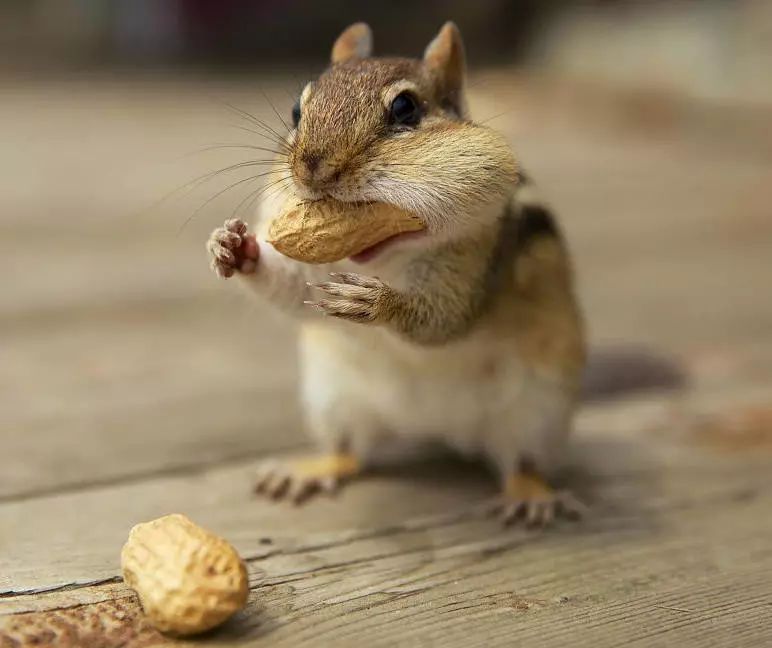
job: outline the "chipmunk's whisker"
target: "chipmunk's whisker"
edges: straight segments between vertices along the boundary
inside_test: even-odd
[[[482,125],[501,117],[511,114],[515,109],[513,108],[494,115],[483,120],[476,122],[480,125]]]
[[[197,215],[208,205],[222,195],[230,190],[247,182],[253,181],[276,172],[274,169],[266,172],[250,176],[237,181],[229,185],[216,193],[205,201],[197,208],[193,212],[182,224],[178,231],[178,236],[182,231],[190,222]]]
[[[293,180],[291,174],[289,176],[278,180],[266,188],[266,190],[272,189],[275,191],[272,193],[266,193],[265,199],[279,195],[281,193],[291,186]]]
[[[249,193],[236,207],[233,212],[233,217],[238,217],[238,214],[242,207],[246,204],[245,210],[250,210],[260,195],[266,188],[266,186],[261,186]],[[291,178],[291,174],[286,174],[284,177],[278,178],[276,182],[284,181]]]
[[[273,188],[270,194],[266,194],[264,198],[265,200],[277,198],[281,197],[284,194],[289,191],[293,183],[291,179],[288,179]]]
[[[278,111],[265,92],[261,89],[261,93],[277,117],[284,126],[286,130],[286,133],[288,133],[292,130],[290,127]]]
[[[227,149],[244,149],[255,150],[272,153],[283,158],[287,156],[287,151],[279,151],[269,148],[246,144],[224,143],[215,143],[217,144],[208,145],[194,152],[195,153]],[[268,160],[268,162],[274,162],[275,158]]]
[[[381,166],[388,167],[405,167],[428,168],[436,168],[432,165],[427,163],[413,163],[405,162],[397,163],[388,162],[384,163],[381,163]]]
[[[252,132],[258,134],[286,147],[285,134],[281,134],[267,123],[248,112],[244,110],[227,103],[225,103],[226,106],[236,113],[262,130],[262,133]]]
[[[257,136],[266,139],[272,143],[277,145],[280,149],[288,153],[290,149],[288,144],[280,138],[276,136],[269,136],[262,132],[240,125],[232,124],[231,127]]]
[[[261,166],[268,163],[275,164],[281,168],[287,168],[286,162],[280,162],[261,160],[250,160],[227,166],[217,170],[208,172],[188,181],[166,193],[143,209],[140,213],[145,213],[150,212],[159,207],[174,197],[187,191],[191,191],[215,177],[227,172],[246,167]]]
[[[245,168],[264,165],[267,161],[253,161],[245,161],[233,164],[211,172],[209,172],[195,179],[187,184],[201,184],[217,176],[230,171]],[[272,160],[269,164],[275,164]]]
[[[268,191],[282,183],[291,183],[292,179],[292,173],[286,173],[286,174],[258,188],[250,194],[251,200],[249,206],[250,208],[258,199],[262,198],[267,199],[269,196]]]
[[[251,199],[253,201],[257,193],[261,192],[262,186],[256,189],[249,192],[246,197],[241,200],[234,209],[231,214],[231,218],[238,218],[238,214],[242,207],[247,201]]]

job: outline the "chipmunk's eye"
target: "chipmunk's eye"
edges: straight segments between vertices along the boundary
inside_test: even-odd
[[[390,109],[390,121],[394,124],[406,126],[415,126],[420,122],[421,116],[421,109],[415,96],[409,92],[402,92],[393,99]]]
[[[293,128],[297,128],[299,124],[301,116],[300,104],[298,100],[294,105],[292,109],[292,118]]]

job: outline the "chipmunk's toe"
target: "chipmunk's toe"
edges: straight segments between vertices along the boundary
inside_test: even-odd
[[[524,521],[527,526],[537,528],[549,526],[557,516],[573,519],[581,518],[586,512],[588,508],[569,491],[565,490],[555,490],[546,483],[539,475],[522,473],[511,476],[507,481],[497,510],[504,524],[510,524],[520,520]]]
[[[316,301],[304,302],[327,315],[360,323],[375,322],[383,320],[387,314],[391,289],[378,279],[364,276],[353,273],[330,273],[333,280],[309,285],[327,296]]]
[[[259,251],[257,245],[255,235],[247,233],[247,226],[243,221],[236,219],[228,219],[223,226],[215,229],[209,237],[206,246],[210,256],[210,266],[220,278],[228,278],[239,272],[246,274],[250,274],[255,271]]]
[[[320,492],[330,494],[335,492],[342,481],[356,475],[360,470],[359,460],[351,454],[331,454],[316,457],[298,458],[285,461],[269,461],[260,466],[255,484],[255,492],[276,499],[287,499],[297,504],[302,502],[312,495]]]

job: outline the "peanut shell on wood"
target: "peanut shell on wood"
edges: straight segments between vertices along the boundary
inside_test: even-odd
[[[121,553],[121,565],[125,582],[136,591],[145,613],[152,624],[161,631],[178,635],[189,635],[204,632],[220,624],[244,607],[248,593],[248,580],[245,565],[235,550],[227,541],[200,527],[182,514],[173,514],[134,526]]]

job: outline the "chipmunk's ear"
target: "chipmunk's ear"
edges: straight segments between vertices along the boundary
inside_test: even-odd
[[[365,22],[360,22],[351,25],[340,34],[333,46],[331,56],[331,62],[334,64],[341,63],[355,59],[363,59],[368,57],[372,54],[373,40],[372,32],[369,26]]]
[[[464,115],[466,111],[463,93],[466,66],[463,42],[459,29],[454,23],[450,21],[443,25],[439,32],[426,48],[424,55],[424,64],[432,77],[443,100],[460,115]]]

